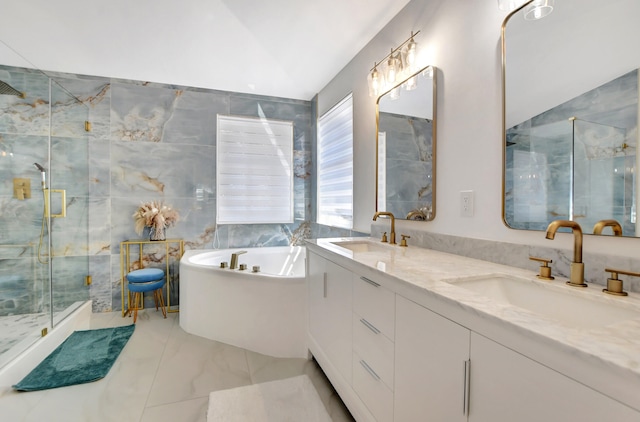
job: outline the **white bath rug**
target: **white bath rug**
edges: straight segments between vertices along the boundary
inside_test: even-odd
[[[207,422],[243,422],[247,421],[258,422],[331,422],[331,419],[311,381],[306,374],[292,378],[263,383],[210,393],[207,417]]]

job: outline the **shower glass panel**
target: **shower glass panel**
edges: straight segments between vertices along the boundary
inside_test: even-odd
[[[578,222],[586,232],[590,231],[598,220],[614,218],[622,224],[624,233],[634,231],[635,178],[635,148],[631,148],[625,143],[626,130],[571,117],[567,120],[525,128],[510,129],[507,133],[506,168],[505,190],[506,194],[505,218],[510,227],[519,229],[544,230],[551,221],[558,219],[568,219]]]
[[[84,278],[88,273],[88,135],[85,131],[85,123],[88,119],[88,108],[64,88],[62,84],[37,70],[0,66],[0,80],[25,95],[0,95],[0,367],[17,356],[41,337],[43,329],[50,330],[63,318],[90,297]]]

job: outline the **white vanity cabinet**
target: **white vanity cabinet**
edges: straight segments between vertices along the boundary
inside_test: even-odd
[[[470,330],[447,319],[407,299],[398,295],[396,301],[395,378],[395,394],[394,407],[395,421],[415,421],[419,420],[432,421],[462,422],[467,420],[468,403],[469,359]]]
[[[592,422],[612,421],[619,422],[636,422],[640,420],[640,413],[596,391],[526,357],[476,333],[471,333],[471,361],[470,422],[499,422],[503,421],[534,422],[564,422],[569,421]]]
[[[313,247],[307,249],[307,271],[309,326],[309,348],[355,418],[360,422],[422,421],[465,422],[526,422],[595,421],[640,422],[640,412],[633,408],[633,393],[617,400],[614,392],[638,385],[624,373],[607,373],[597,361],[587,361],[567,347],[558,347],[551,341],[528,339],[525,331],[513,328],[497,319],[489,319],[450,298],[441,298],[428,288],[439,289],[438,283],[424,282],[428,287],[418,288],[419,278],[411,285],[402,278],[414,274],[395,263],[399,269],[379,268],[379,260],[366,255],[361,264],[343,255],[332,261],[333,253],[322,248],[316,253]],[[455,273],[449,262],[437,276],[444,277]],[[593,364],[601,366],[584,378],[580,375]],[[406,262],[409,268],[419,257]],[[400,252],[393,256],[400,264]],[[444,289],[445,297],[451,291]]]
[[[393,418],[394,355],[395,317],[395,293],[383,287],[377,281],[354,273],[353,278],[353,389],[378,422],[391,422]]]
[[[395,367],[395,421],[413,421],[417,420],[487,422],[560,422],[571,421],[592,422],[602,421],[631,422],[640,420],[640,415],[634,410],[604,395],[501,345],[400,296],[397,296]]]
[[[314,253],[307,253],[308,312],[309,336],[320,348],[325,357],[349,385],[351,384],[352,372],[352,272]],[[316,350],[312,348],[313,355],[319,355]],[[319,361],[323,357],[316,356]]]

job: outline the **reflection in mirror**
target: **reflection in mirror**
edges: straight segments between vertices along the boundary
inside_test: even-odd
[[[565,0],[557,3],[552,13],[543,19],[535,21],[524,20],[522,8],[509,15],[503,24],[504,140],[503,205],[504,221],[511,229],[544,230],[552,220],[567,219],[578,222],[586,233],[599,232],[604,235],[616,235],[618,230],[598,230],[597,222],[615,220],[621,227],[623,236],[640,236],[640,226],[636,217],[636,203],[640,187],[636,181],[638,133],[638,69],[640,65],[640,51],[637,47],[640,34],[637,18],[640,14],[640,3],[636,0],[618,0],[610,2],[591,0]]]
[[[390,211],[398,218],[429,221],[435,218],[435,189],[436,113],[436,69],[432,66],[427,66],[378,98],[377,106],[377,211]],[[399,87],[411,83],[414,88],[400,91]]]

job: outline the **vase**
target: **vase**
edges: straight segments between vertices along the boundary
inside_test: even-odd
[[[166,240],[166,232],[164,227],[150,227],[150,240],[153,241],[162,241]]]

